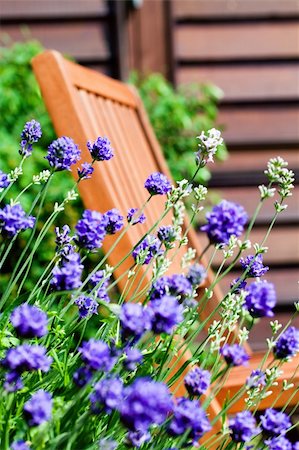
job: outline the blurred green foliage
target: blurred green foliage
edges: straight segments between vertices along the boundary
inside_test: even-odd
[[[201,85],[197,84],[182,85],[176,89],[160,74],[153,74],[141,79],[135,71],[130,77],[129,81],[137,87],[144,104],[157,137],[163,150],[174,179],[179,180],[183,178],[191,179],[195,169],[195,163],[194,154],[197,150],[197,136],[203,131],[215,127],[218,111],[217,105],[223,94],[219,88],[210,84]],[[206,184],[210,177],[209,169],[205,168],[200,171],[197,181]],[[228,156],[225,144],[217,150],[216,159],[223,160]]]
[[[33,174],[37,174],[42,170],[50,168],[44,157],[48,146],[55,137],[55,133],[41,97],[37,83],[30,64],[31,59],[43,50],[42,46],[37,42],[29,41],[25,43],[16,43],[8,48],[0,47],[0,153],[1,157],[0,168],[4,172],[8,173],[20,163],[19,148],[19,136],[26,121],[36,119],[41,123],[43,134],[42,138],[38,144],[34,146],[34,150],[30,158],[26,160],[23,169],[23,174],[14,185],[8,195],[14,199],[20,191],[31,182]],[[63,199],[66,192],[73,186],[74,182],[70,173],[66,173],[64,177],[59,177],[59,183],[52,182],[48,190],[47,201],[44,207],[41,222],[45,219],[53,209],[54,203]],[[53,255],[55,245],[52,238],[46,237],[33,263],[31,282],[33,283],[43,270],[45,262],[49,261]],[[80,200],[67,206],[66,211],[60,217],[60,225],[67,223],[73,225],[78,219],[82,206]],[[34,185],[30,190],[24,193],[21,198],[22,205],[28,212],[39,187]],[[22,232],[15,247],[16,256],[25,245],[25,236]],[[9,261],[1,275],[0,284],[4,282],[11,269],[13,261]]]

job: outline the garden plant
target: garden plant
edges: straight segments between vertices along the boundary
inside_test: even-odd
[[[271,394],[271,389],[280,375],[284,363],[299,352],[299,330],[289,322],[284,328],[273,316],[264,359],[259,368],[250,375],[239,392],[223,404],[217,416],[210,418],[208,406],[221,388],[233,367],[248,364],[250,357],[246,351],[246,341],[256,321],[263,317],[272,317],[276,301],[275,287],[265,279],[268,269],[263,263],[268,236],[277,218],[287,206],[284,201],[292,194],[293,174],[281,157],[270,159],[265,172],[265,185],[259,186],[260,201],[251,221],[242,206],[223,200],[208,213],[201,231],[207,234],[214,251],[208,267],[201,264],[205,251],[199,256],[190,248],[182,259],[180,273],[169,275],[167,271],[179,248],[188,245],[187,232],[182,227],[184,212],[183,198],[193,197],[191,224],[201,208],[208,189],[196,183],[197,177],[222,143],[221,133],[214,129],[200,135],[194,158],[194,172],[190,180],[178,181],[175,187],[162,173],[151,173],[143,183],[149,197],[144,205],[133,205],[129,211],[110,210],[104,212],[85,210],[73,229],[67,224],[55,226],[67,204],[77,200],[77,185],[93,175],[93,164],[108,164],[114,153],[108,138],[102,137],[87,143],[92,163],[83,162],[78,168],[77,180],[61,202],[48,202],[47,193],[50,186],[56,183],[80,160],[80,150],[70,137],[63,136],[53,141],[46,152],[43,170],[33,176],[29,184],[16,195],[13,186],[26,172],[34,147],[42,137],[41,125],[33,119],[26,123],[21,133],[19,163],[11,173],[0,172],[1,199],[0,220],[0,267],[4,265],[20,234],[26,243],[14,265],[1,294],[0,337],[0,448],[14,450],[41,449],[108,450],[138,448],[145,450],[169,450],[191,448],[298,450],[299,445],[289,433],[297,426],[292,417],[295,408],[287,415],[288,401],[280,412],[275,406],[277,399],[261,414],[257,413],[259,403]],[[128,280],[122,292],[116,291],[117,279],[113,279],[114,268],[107,265],[107,260],[129,228],[145,222],[152,198],[157,195],[165,196],[164,217],[173,212],[169,225],[155,224],[128,253],[134,264],[122,275]],[[206,321],[199,320],[198,312],[211,300],[215,286],[239,261],[243,269],[242,276],[234,281],[218,307]],[[26,286],[34,259],[45,236],[50,236],[56,246],[41,275],[29,291]],[[250,234],[264,201],[273,197],[273,218],[261,243],[250,242]],[[219,251],[224,258],[211,285],[201,290],[207,271]],[[143,265],[152,275],[151,283],[145,286],[134,281]],[[119,234],[104,257],[99,249],[108,234]],[[242,396],[246,396],[245,409],[230,417],[229,409]],[[34,202],[26,209],[22,203],[24,193],[35,188]],[[283,390],[292,390],[290,400],[298,391],[289,379],[282,386]],[[187,366],[179,367],[179,358],[191,351]],[[178,382],[185,385],[185,396],[177,397]],[[220,421],[222,430],[208,435],[213,426]],[[205,338],[201,337],[208,319],[211,323]],[[42,221],[44,208],[51,206],[49,216]],[[273,356],[269,365],[264,365],[269,354]],[[299,308],[295,303],[294,316]]]

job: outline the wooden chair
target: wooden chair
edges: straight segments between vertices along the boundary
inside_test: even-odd
[[[144,181],[151,172],[159,171],[171,178],[160,148],[138,95],[123,83],[68,61],[56,51],[46,51],[33,59],[33,67],[44,99],[58,136],[65,135],[72,137],[82,150],[82,160],[91,161],[86,145],[87,140],[93,140],[99,136],[106,136],[110,139],[115,150],[115,156],[112,160],[95,164],[95,171],[91,179],[80,183],[80,193],[86,208],[96,209],[102,212],[115,207],[125,214],[129,208],[141,206],[149,195],[143,186]],[[149,228],[156,222],[163,210],[165,197],[155,196],[146,211],[147,220],[145,224],[132,227],[117,247],[117,251],[110,253],[109,262],[113,267],[127,254]],[[220,403],[241,388],[252,370],[258,366],[261,360],[261,355],[253,353],[249,366],[233,369],[229,378],[218,397]],[[275,393],[279,392],[284,378],[291,379],[294,384],[298,384],[299,374],[292,376],[299,362],[297,357],[291,362],[285,365],[285,375],[280,378],[278,385],[275,389]],[[216,287],[212,298],[201,315],[201,319],[208,317],[210,313],[216,309],[222,297],[220,290]],[[192,228],[188,232],[189,245],[200,254],[201,250],[197,237]],[[293,392],[289,389],[278,398],[276,407],[282,407]],[[208,409],[212,418],[219,412],[219,403],[215,398]],[[126,263],[121,265],[114,273],[118,277],[133,263],[128,259]],[[172,272],[179,272],[183,249],[172,266]],[[107,252],[112,245],[114,237],[104,240],[103,249]],[[235,412],[244,408],[244,397],[230,411]],[[274,397],[270,396],[261,403],[261,408],[267,407]],[[123,289],[126,276],[119,281],[119,288]],[[171,224],[171,213],[163,221],[167,224]],[[214,275],[209,271],[207,283],[211,283]],[[291,405],[296,404],[299,399],[298,393],[292,400]],[[186,352],[180,363],[187,361],[190,355]],[[145,275],[145,280],[149,282],[149,276]],[[184,391],[181,383],[180,395]],[[216,430],[221,424],[216,423]],[[187,220],[183,226],[188,227]]]

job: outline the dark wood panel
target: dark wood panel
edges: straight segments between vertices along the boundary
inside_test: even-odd
[[[286,228],[277,226],[272,231],[265,245],[270,248],[264,256],[264,261],[268,264],[276,264],[282,265],[295,264],[299,267],[299,226],[294,226]],[[250,238],[252,244],[257,243],[261,243],[266,233],[267,227],[253,229]],[[206,245],[208,239],[204,233],[200,232],[199,234],[199,238],[202,245]],[[214,260],[216,264],[220,264],[222,261],[222,252],[218,251]],[[210,254],[214,251],[210,249],[209,254]],[[248,250],[248,253],[252,253],[252,250]]]
[[[299,0],[243,0],[239,1],[225,0],[172,0],[174,17],[183,19],[184,18],[196,18],[203,19],[217,17],[225,17],[229,18],[238,17],[254,18],[259,17],[282,17],[295,14],[299,14]]]
[[[213,66],[187,67],[183,66],[178,68],[176,74],[178,83],[213,83],[221,88],[224,93],[224,100],[232,101],[281,100],[290,100],[299,99],[299,65],[288,64],[280,65],[276,64],[264,65],[255,64],[243,66]]]
[[[222,162],[216,162],[210,166],[211,172],[216,174],[230,172],[240,172],[242,175],[246,172],[254,172],[252,171],[263,173],[267,166],[267,162],[273,157],[280,156],[289,163],[289,168],[294,169],[299,169],[299,147],[292,149],[268,149],[268,150],[261,148],[254,150],[250,150],[246,151],[238,149],[229,152],[227,160]]]
[[[199,26],[195,24],[179,25],[176,27],[175,38],[175,45],[177,57],[181,60],[208,60],[253,59],[294,58],[299,57],[299,22],[281,23],[273,23],[269,22],[261,23],[255,23],[229,24],[216,24],[205,26]]]
[[[37,17],[53,18],[62,17],[80,17],[85,16],[95,17],[101,15],[107,14],[108,10],[106,0],[39,0],[37,3],[37,0],[1,0],[0,3],[1,16],[2,20],[18,18],[19,19],[29,19]]]
[[[25,41],[31,38],[38,39],[46,48],[55,49],[72,56],[80,61],[92,59],[99,60],[107,59],[110,55],[107,31],[107,25],[96,22],[83,22],[77,23],[64,23],[42,24],[44,23],[33,24],[28,28],[12,25],[2,25],[1,32],[9,35],[13,41]]]
[[[229,144],[256,144],[264,144],[282,145],[299,143],[299,107],[295,105],[293,106],[278,107],[272,106],[273,107],[258,106],[251,108],[228,108],[222,107],[219,114],[218,123],[225,126],[224,137]]]
[[[264,277],[267,281],[272,282],[275,286],[276,291],[277,295],[278,305],[282,305],[291,304],[296,301],[297,301],[299,293],[298,284],[298,269],[296,268],[274,269],[270,269]],[[224,292],[226,292],[229,290],[230,284],[234,279],[240,276],[241,272],[235,272],[227,275],[221,282],[221,286]]]
[[[210,193],[216,201],[219,199],[224,199],[238,203],[243,205],[248,214],[252,217],[260,198],[260,193],[257,187],[237,188],[226,187],[226,188],[217,189],[210,190]],[[288,198],[285,203],[289,207],[278,216],[278,223],[298,222],[298,229],[299,227],[299,186],[296,186],[293,192],[293,196]],[[276,196],[265,200],[263,206],[257,219],[258,223],[262,221],[262,223],[270,222],[272,219],[275,212],[274,206],[274,202],[277,198]],[[286,228],[285,232],[287,235],[288,231]]]

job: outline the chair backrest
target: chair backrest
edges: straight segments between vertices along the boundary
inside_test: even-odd
[[[91,161],[86,145],[87,140],[93,140],[100,136],[106,136],[111,140],[116,156],[107,162],[96,163],[93,176],[79,185],[80,193],[87,208],[102,212],[116,207],[125,215],[129,208],[142,206],[149,194],[143,186],[146,178],[153,172],[159,171],[171,178],[168,168],[140,100],[136,93],[123,83],[69,61],[56,51],[46,51],[33,59],[33,67],[44,99],[58,136],[65,135],[72,137],[81,148],[83,161]],[[112,252],[107,261],[114,267],[132,248],[149,228],[157,221],[164,209],[165,198],[154,196],[145,212],[148,220],[143,224],[131,227],[118,245],[116,251]],[[216,285],[213,296],[200,317],[205,318],[217,307],[221,294]],[[188,232],[189,245],[200,254],[201,250],[196,234],[192,228]],[[180,260],[187,247],[183,247],[172,265],[171,272],[180,272]],[[133,263],[130,258],[116,269],[115,276],[119,277]],[[112,236],[104,240],[103,248],[106,253],[116,237]],[[171,224],[171,213],[164,219],[163,224]],[[119,281],[120,290],[124,287],[125,277]],[[148,281],[150,275],[143,272],[139,273]],[[213,275],[209,272],[207,283],[211,283]],[[187,220],[183,226],[188,227]]]

